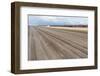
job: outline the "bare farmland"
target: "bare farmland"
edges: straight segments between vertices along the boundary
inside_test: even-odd
[[[87,30],[86,28],[84,33],[84,29],[82,33],[82,28],[80,33],[80,31],[75,31],[76,29],[68,30],[70,29],[68,28],[67,28],[63,30],[62,28],[58,29],[60,28],[49,27],[45,27],[33,26],[28,26],[28,59],[31,60],[44,60],[59,59],[72,59],[83,58],[87,58],[88,54],[87,47]],[[77,30],[81,30],[79,29],[77,29]]]

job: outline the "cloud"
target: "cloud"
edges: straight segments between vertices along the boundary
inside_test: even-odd
[[[69,17],[68,15],[68,17],[54,16],[29,16],[29,25],[77,25],[82,24],[87,25],[88,23],[88,18],[86,17]]]

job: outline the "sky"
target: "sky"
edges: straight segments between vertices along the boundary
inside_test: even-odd
[[[28,22],[29,20],[28,25],[32,26],[45,25],[74,25],[72,26],[77,25],[88,25],[88,18],[86,17],[82,17],[68,16],[42,16],[30,15],[29,17],[28,15],[28,20],[29,18]]]

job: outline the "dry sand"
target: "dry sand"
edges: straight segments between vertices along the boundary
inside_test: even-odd
[[[68,28],[66,28],[67,30],[68,31],[56,29],[52,28],[44,27],[37,27],[29,26],[28,31],[29,29],[28,43],[29,41],[28,46],[29,46],[28,49],[28,59],[31,60],[44,60],[59,59],[72,59],[83,58],[87,58],[88,54],[87,43],[87,33],[79,32],[69,31]],[[61,29],[61,27],[59,28]]]
[[[50,28],[61,29],[65,29],[75,31],[87,32],[88,30],[88,28],[86,27],[48,27]]]

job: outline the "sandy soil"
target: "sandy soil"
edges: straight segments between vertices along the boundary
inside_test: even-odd
[[[49,27],[49,28],[62,29],[72,30],[79,31],[87,32],[88,30],[88,28],[86,27]]]
[[[87,33],[77,32],[61,30],[52,28],[44,27],[37,27],[29,26],[28,31],[28,57],[29,60],[46,60],[50,59],[48,60],[53,59],[70,59],[85,58],[88,56],[87,41]]]

